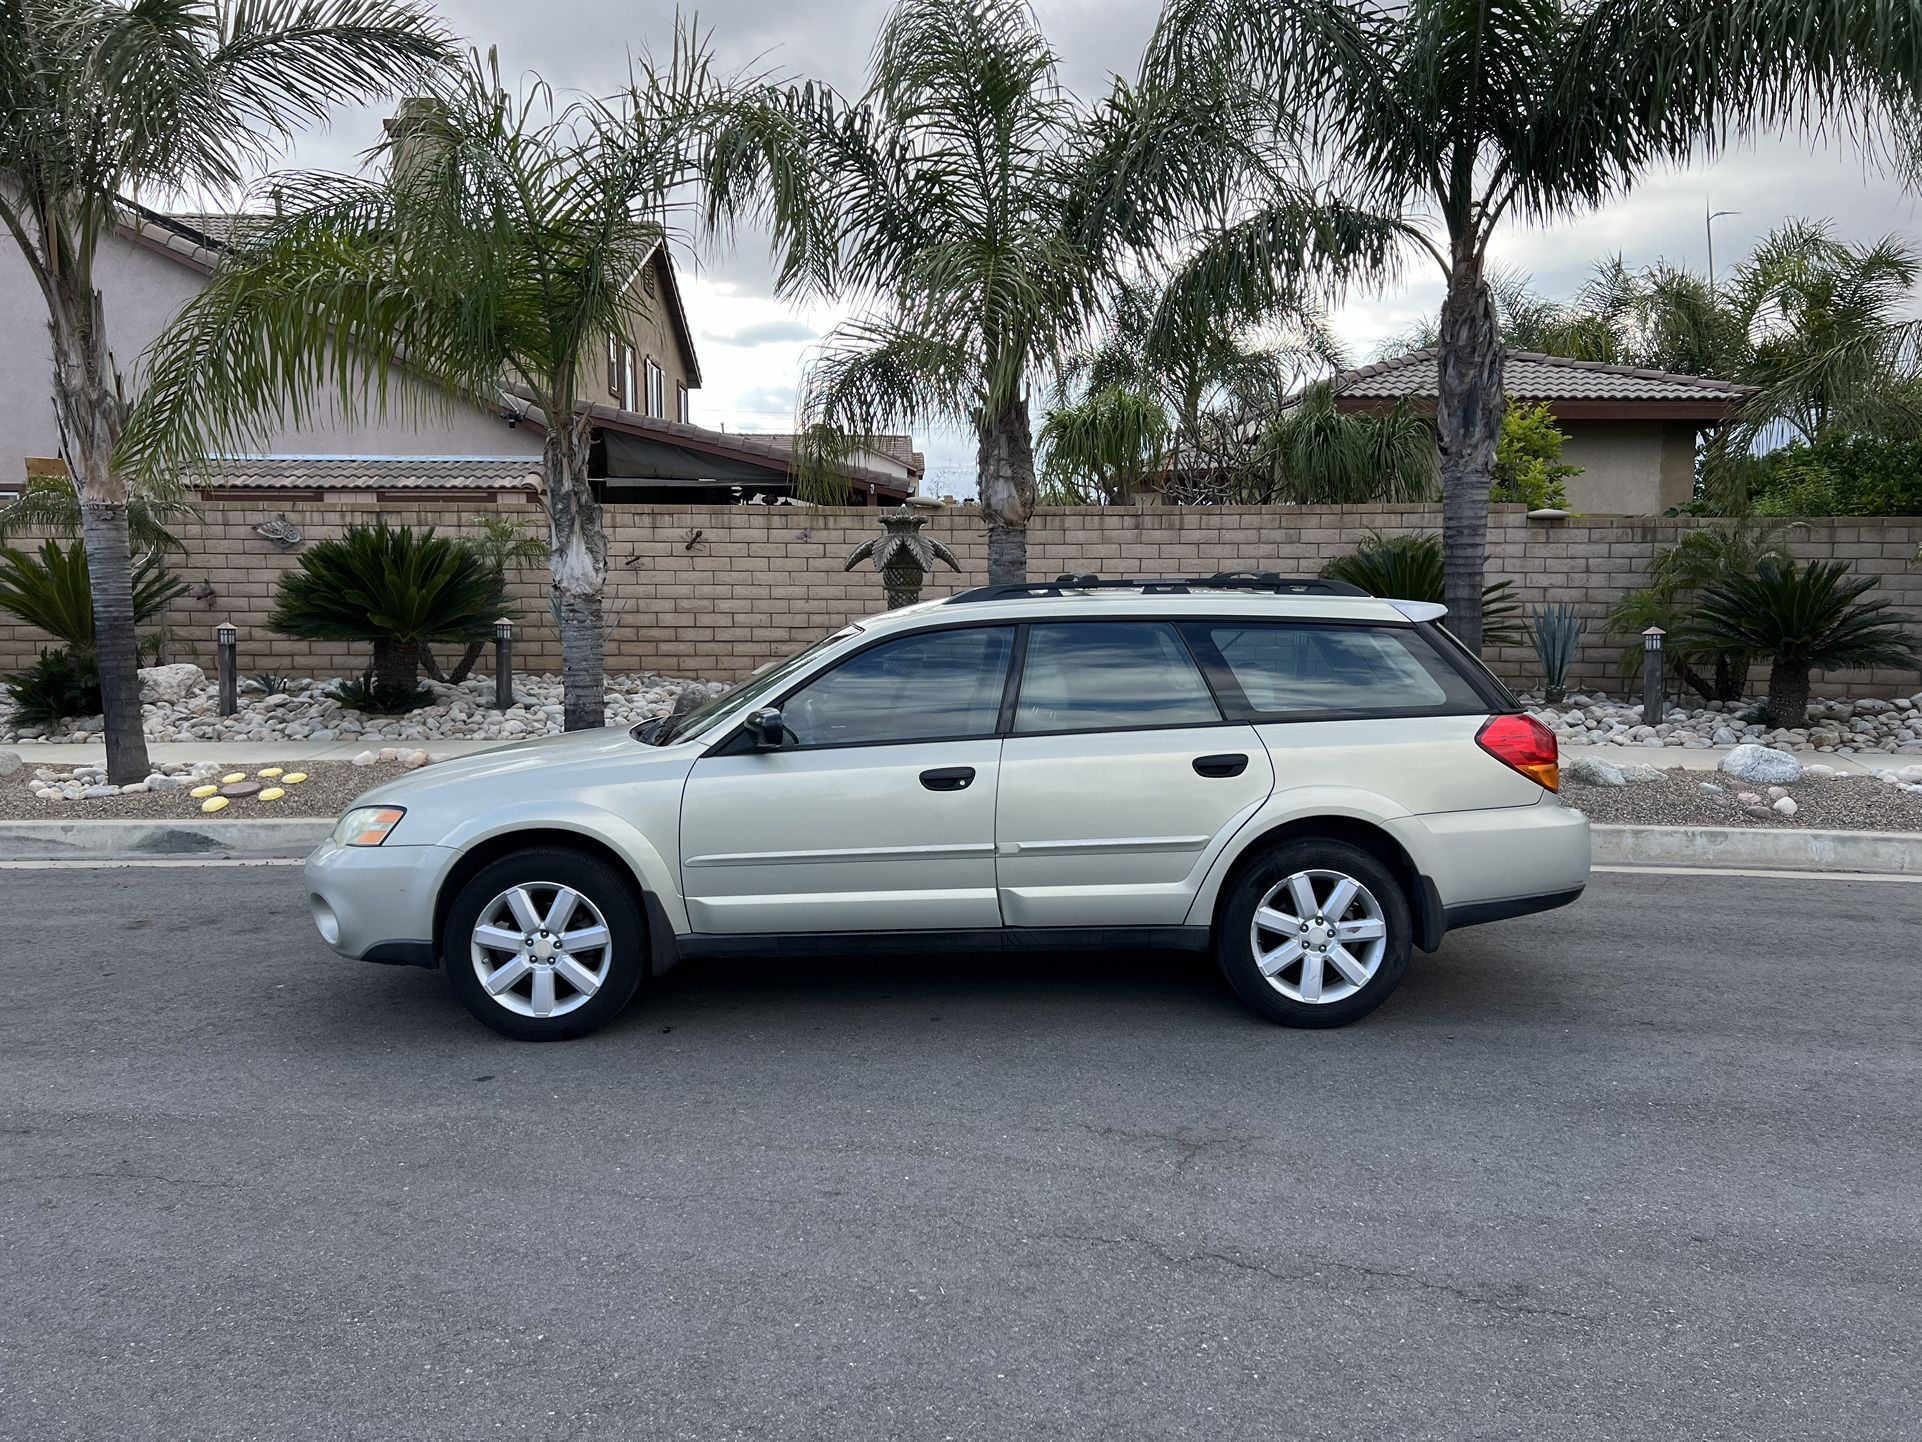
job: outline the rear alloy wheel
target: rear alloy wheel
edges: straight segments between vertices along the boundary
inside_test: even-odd
[[[1216,946],[1223,973],[1243,1001],[1271,1019],[1292,1026],[1329,1027],[1355,1020],[1378,1006],[1397,985],[1408,961],[1412,929],[1407,902],[1397,881],[1374,855],[1346,842],[1302,838],[1281,844],[1241,874],[1223,905]]]
[[[493,1029],[520,1040],[559,1040],[583,1035],[605,1025],[632,997],[642,974],[643,925],[631,892],[610,866],[577,852],[545,848],[517,853],[488,865],[463,887],[449,913],[444,934],[444,960],[452,989],[474,1015]]]

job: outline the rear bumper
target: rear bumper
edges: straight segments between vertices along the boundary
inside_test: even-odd
[[[457,853],[440,846],[346,847],[328,841],[310,855],[304,869],[311,915],[324,941],[342,956],[378,962],[430,966],[435,964],[432,945],[434,909],[439,887]]]
[[[1404,817],[1390,825],[1423,879],[1417,943],[1432,951],[1448,930],[1561,907],[1577,900],[1586,885],[1590,867],[1589,827],[1586,816],[1547,795],[1537,805]]]
[[[1468,903],[1453,907],[1445,907],[1443,913],[1444,931],[1551,910],[1571,904],[1581,896],[1585,888],[1580,886],[1567,890]]]

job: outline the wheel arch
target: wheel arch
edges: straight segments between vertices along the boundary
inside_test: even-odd
[[[441,958],[446,919],[456,897],[469,880],[490,864],[521,851],[542,848],[570,850],[605,863],[625,885],[645,918],[648,934],[644,973],[653,977],[669,969],[679,960],[676,930],[659,897],[647,884],[632,859],[604,838],[586,830],[556,825],[519,827],[490,833],[467,845],[442,878],[434,903],[432,945],[436,962]]]
[[[1207,915],[1211,929],[1217,924],[1222,905],[1239,875],[1279,843],[1303,837],[1317,837],[1341,841],[1367,851],[1389,869],[1403,889],[1414,924],[1415,944],[1428,953],[1436,949],[1447,926],[1439,891],[1398,838],[1375,819],[1350,812],[1323,811],[1295,815],[1265,823],[1257,819],[1231,857],[1212,876],[1196,904],[1196,912]]]

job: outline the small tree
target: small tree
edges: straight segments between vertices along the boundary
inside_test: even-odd
[[[370,687],[382,704],[397,705],[417,692],[423,649],[433,641],[466,642],[487,636],[508,600],[501,574],[470,548],[427,529],[389,528],[383,520],[372,527],[352,526],[341,539],[316,542],[299,556],[299,569],[282,576],[267,627],[281,634],[300,639],[371,642]]]
[[[1861,600],[1877,584],[1873,577],[1850,577],[1847,562],[1812,562],[1806,565],[1768,555],[1749,573],[1729,576],[1706,589],[1684,633],[1686,640],[1715,649],[1770,658],[1772,662],[1764,711],[1767,723],[1780,728],[1805,724],[1811,671],[1887,666],[1910,667],[1919,664],[1915,642],[1886,600]]]
[[[1532,510],[1547,508],[1564,509],[1568,503],[1564,481],[1583,469],[1561,461],[1566,437],[1554,422],[1547,403],[1510,404],[1502,420],[1490,500],[1496,503],[1521,503]]]

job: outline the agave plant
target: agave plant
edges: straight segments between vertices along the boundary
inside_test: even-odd
[[[915,604],[926,578],[937,559],[959,572],[959,563],[951,551],[940,542],[919,534],[927,518],[904,505],[880,518],[885,535],[864,541],[849,554],[843,571],[851,570],[863,560],[871,557],[883,580],[885,593],[890,609]]]
[[[299,570],[281,577],[269,629],[300,639],[372,642],[371,685],[390,697],[412,697],[418,689],[422,647],[434,641],[466,642],[487,636],[507,602],[503,576],[472,548],[426,530],[387,526],[384,520],[371,527],[354,525],[340,539],[319,541],[299,556]]]
[[[1544,674],[1545,699],[1551,703],[1560,703],[1566,695],[1566,676],[1579,644],[1583,623],[1573,606],[1565,603],[1551,603],[1537,608],[1529,622],[1530,637]]]
[[[77,653],[92,653],[96,640],[93,593],[84,546],[78,540],[65,547],[50,538],[42,543],[36,556],[11,547],[0,547],[0,609],[53,636]],[[155,617],[187,589],[184,582],[170,574],[157,556],[150,553],[138,561],[132,569],[133,622],[137,626]]]
[[[1386,534],[1373,531],[1355,552],[1327,563],[1322,575],[1351,583],[1374,596],[1444,604],[1444,563],[1441,537],[1434,534]],[[1484,637],[1491,644],[1519,644],[1525,637],[1519,618],[1520,604],[1514,597],[1512,581],[1500,581],[1483,587],[1482,622]]]
[[[1731,575],[1706,588],[1684,632],[1685,641],[1710,648],[1772,659],[1764,716],[1771,726],[1792,727],[1805,723],[1811,671],[1883,666],[1912,667],[1922,664],[1915,642],[1887,601],[1861,599],[1877,584],[1874,577],[1850,577],[1847,562],[1812,562],[1804,566],[1771,555],[1758,562],[1752,573]]]

